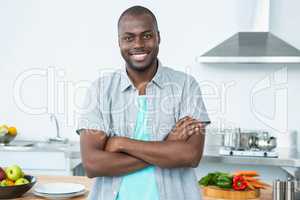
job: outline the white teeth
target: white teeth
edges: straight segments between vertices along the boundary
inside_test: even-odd
[[[147,54],[134,54],[136,55],[132,55],[132,58],[137,61],[142,61],[146,58]]]

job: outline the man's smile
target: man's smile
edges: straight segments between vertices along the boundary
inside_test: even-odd
[[[139,62],[144,61],[148,55],[149,53],[150,52],[143,50],[145,51],[133,51],[129,53],[130,56],[134,61]]]
[[[131,55],[131,58],[135,61],[141,61],[145,60],[148,54],[146,53],[142,53],[144,54],[135,54]]]

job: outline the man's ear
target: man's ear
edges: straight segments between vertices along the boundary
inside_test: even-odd
[[[158,31],[157,31],[158,37],[158,43],[159,45],[161,40],[160,36],[160,32]]]
[[[118,35],[118,45],[120,48],[120,37]]]

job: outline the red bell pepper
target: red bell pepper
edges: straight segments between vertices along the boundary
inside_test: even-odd
[[[233,179],[233,189],[238,191],[243,190],[245,190],[248,186],[247,182],[245,180],[242,176],[234,176]]]

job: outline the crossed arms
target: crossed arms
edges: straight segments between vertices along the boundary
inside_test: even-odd
[[[98,130],[86,129],[80,134],[80,139],[81,155],[84,167],[88,177],[91,178],[101,176],[117,176],[126,174],[146,167],[150,165],[154,165],[163,168],[190,167],[197,167],[202,156],[205,136],[205,126],[199,121],[187,116],[178,121],[173,129],[163,141],[141,141],[119,136],[109,137],[103,132]]]

